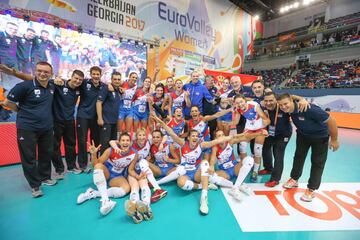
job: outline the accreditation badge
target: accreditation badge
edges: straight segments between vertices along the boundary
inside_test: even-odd
[[[268,132],[269,136],[273,136],[274,138],[275,134],[275,126],[271,125],[269,125],[268,130]]]

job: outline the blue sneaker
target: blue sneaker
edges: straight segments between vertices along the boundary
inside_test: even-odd
[[[252,171],[250,178],[250,182],[252,183],[256,183],[257,182],[258,172],[254,171]]]

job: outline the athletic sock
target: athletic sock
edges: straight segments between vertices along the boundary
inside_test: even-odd
[[[249,166],[243,165],[240,169],[236,180],[234,186],[234,187],[239,188],[245,179],[248,174],[251,170],[251,167]]]
[[[254,163],[254,166],[253,171],[258,172],[260,165],[261,164]]]
[[[144,186],[146,187],[141,188],[141,200],[144,202],[148,205],[150,205],[151,192],[149,187],[148,186]]]
[[[157,184],[160,185],[171,181],[176,180],[179,176],[178,172],[176,170],[172,172],[168,175],[164,177],[157,181]]]
[[[138,191],[132,191],[131,190],[129,199],[132,201],[136,202],[140,200],[139,193]]]
[[[99,192],[102,200],[108,200],[107,184],[106,179],[104,173],[102,169],[95,169],[93,175],[93,180],[95,185],[96,185]]]
[[[156,180],[152,172],[151,171],[151,170],[149,171],[150,173],[147,174],[147,178],[148,180],[154,188],[155,190],[160,189],[161,189],[158,182]]]
[[[207,197],[208,195],[208,190],[203,189],[201,195],[201,199],[203,199]]]

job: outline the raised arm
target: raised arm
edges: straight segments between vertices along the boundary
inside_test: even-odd
[[[190,108],[192,104],[191,105],[190,94],[189,90],[184,90],[185,99],[186,107]]]
[[[156,123],[157,122],[160,123],[162,127],[163,127],[173,140],[181,146],[183,146],[185,144],[185,140],[176,135],[176,133],[168,126],[167,126],[165,122],[160,119],[155,115],[152,115],[152,117]]]
[[[151,82],[151,83],[155,83],[159,81],[158,77],[159,79],[159,75],[160,69],[158,68],[156,68],[154,72],[154,76],[152,81]]]
[[[20,79],[25,80],[32,80],[33,78],[34,77],[30,74],[28,74],[15,70],[17,69],[11,68],[3,64],[0,64],[0,71],[8,75],[14,76]]]
[[[100,149],[101,145],[99,145],[96,147],[94,143],[94,140],[92,140],[92,144],[88,144],[89,146],[89,150],[92,160],[92,162],[93,166],[94,166],[99,163],[103,163],[109,158],[110,154],[110,152],[111,148],[106,149],[100,157],[98,157],[98,150]]]
[[[208,115],[203,117],[203,121],[206,122],[210,121],[214,119],[216,119],[222,116],[223,116],[228,113],[233,111],[233,109],[231,108],[227,109],[226,109],[216,113],[212,115]]]
[[[236,144],[242,142],[248,142],[253,139],[257,137],[258,136],[267,136],[267,132],[265,129],[263,132],[251,133],[245,133],[237,134],[232,136],[233,138],[228,142],[231,144]]]
[[[210,148],[218,144],[225,142],[228,142],[234,137],[230,136],[225,136],[227,137],[223,137],[210,141],[205,141],[200,143],[201,148]]]

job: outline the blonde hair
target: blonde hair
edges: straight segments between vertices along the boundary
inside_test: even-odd
[[[139,127],[136,131],[136,135],[137,135],[141,132],[145,133],[146,136],[146,129],[143,127],[140,128]]]

